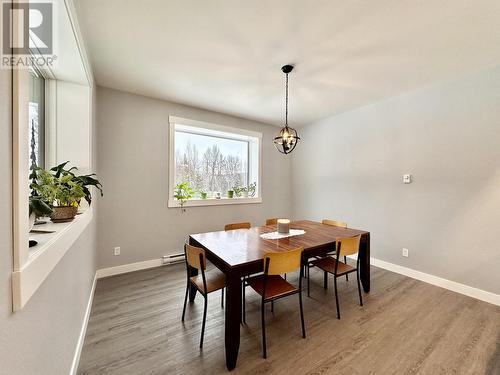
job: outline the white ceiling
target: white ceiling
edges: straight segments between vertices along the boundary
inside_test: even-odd
[[[296,68],[290,76],[290,125],[301,125],[368,104],[433,82],[447,79],[500,64],[500,0],[368,0],[364,1],[330,0],[133,0],[78,0],[77,5],[96,79],[99,85],[275,124],[282,123],[284,108],[284,77],[280,70],[281,65],[292,63]]]

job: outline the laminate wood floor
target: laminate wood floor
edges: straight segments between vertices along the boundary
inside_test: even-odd
[[[354,280],[339,279],[339,291],[342,319],[337,321],[332,286],[326,292],[322,286],[322,273],[311,270],[311,298],[304,297],[304,308],[307,338],[302,340],[297,295],[275,302],[274,315],[267,309],[268,360],[261,358],[260,299],[255,293],[247,290],[247,325],[241,326],[240,356],[234,374],[478,374],[500,375],[500,308],[441,288],[377,268],[372,267],[372,292],[364,295],[364,308],[358,305],[356,284]],[[224,350],[224,311],[220,308],[220,292],[210,294],[204,345],[202,352],[198,348],[204,299],[198,295],[194,304],[188,305],[185,324],[180,323],[185,284],[184,265],[179,264],[111,277],[98,281],[78,372],[79,375],[98,374],[226,374]]]

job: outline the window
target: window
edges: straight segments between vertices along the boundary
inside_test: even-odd
[[[260,149],[262,134],[245,130],[174,117],[170,116],[170,178],[169,207],[177,207],[178,203],[174,198],[175,185],[187,182],[194,192],[193,197],[186,205],[201,205],[243,203],[256,203],[261,202],[259,179],[260,175]]]
[[[30,69],[29,80],[29,134],[29,158],[30,168],[37,167],[45,168],[45,81],[42,75],[35,69]]]

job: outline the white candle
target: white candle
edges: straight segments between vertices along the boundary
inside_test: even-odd
[[[283,234],[289,234],[290,220],[288,219],[278,219],[277,222],[277,229],[278,233]]]

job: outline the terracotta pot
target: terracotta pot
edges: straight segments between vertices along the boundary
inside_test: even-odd
[[[59,207],[54,207],[53,211],[51,215],[51,221],[55,223],[66,222],[72,221],[76,215],[78,210],[78,206],[57,206]]]

